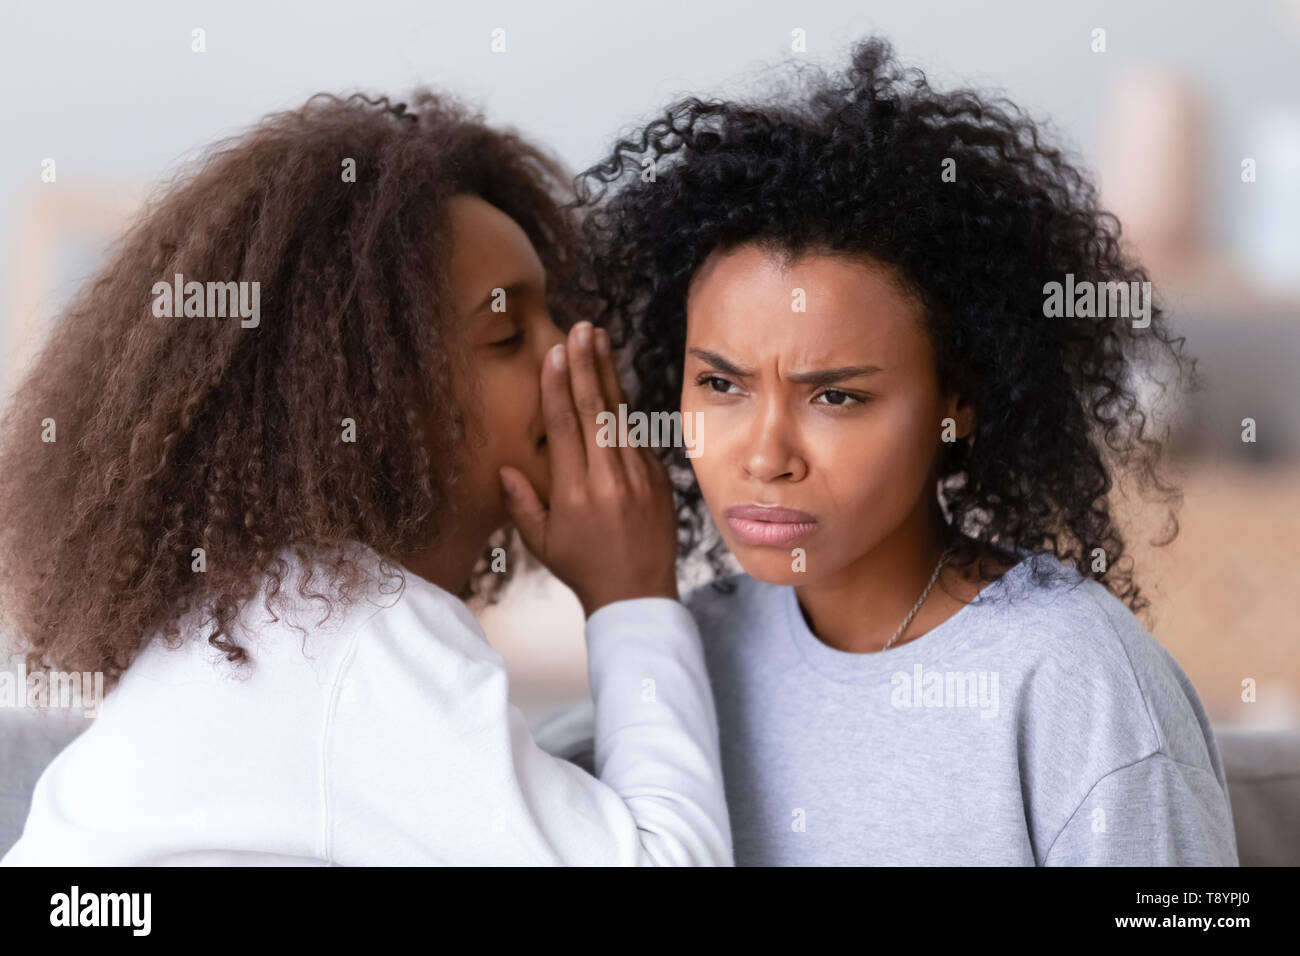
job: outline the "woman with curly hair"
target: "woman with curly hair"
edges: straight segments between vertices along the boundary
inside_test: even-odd
[[[636,450],[600,447],[585,412],[611,407],[621,397],[605,333],[569,309],[576,236],[559,196],[566,178],[551,157],[450,100],[421,90],[412,104],[320,95],[222,145],[145,212],[67,312],[8,409],[0,461],[0,572],[7,623],[33,665],[104,673],[113,686],[92,725],[52,762],[37,784],[25,830],[5,864],[374,864],[731,863],[714,712],[695,623],[676,598],[672,493],[660,463]],[[493,591],[507,565],[501,530],[513,517],[527,546],[578,594],[586,613],[591,683],[598,707],[597,779],[540,749],[508,696],[505,666],[460,598]],[[661,704],[648,708],[638,693],[650,676]],[[551,309],[573,325],[566,342]]]
[[[698,448],[663,451],[679,491],[679,530],[689,555],[705,557],[719,579],[691,593],[715,695],[737,864],[1237,864],[1224,769],[1205,712],[1189,679],[1134,615],[1145,607],[1110,495],[1124,474],[1173,512],[1178,493],[1159,473],[1163,446],[1139,397],[1143,379],[1164,368],[1196,382],[1161,310],[1144,297],[1147,276],[1121,249],[1118,222],[1102,210],[1086,177],[1012,104],[971,91],[940,92],[917,70],[900,68],[883,40],[859,42],[843,75],[803,72],[810,82],[758,104],[685,97],[628,138],[580,180],[597,313],[618,323],[637,378],[637,408],[695,416]],[[744,573],[722,578],[728,550]],[[1079,296],[1061,308],[1062,288]]]

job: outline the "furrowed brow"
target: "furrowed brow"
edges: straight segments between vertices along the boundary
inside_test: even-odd
[[[786,375],[787,379],[798,384],[805,384],[815,386],[822,386],[837,383],[860,376],[864,376],[878,373],[883,370],[879,367],[870,365],[833,368]]]
[[[754,374],[753,370],[736,365],[717,353],[707,350],[692,347],[688,352],[721,372],[743,378],[750,377]]]
[[[785,377],[791,382],[816,386],[822,386],[840,382],[861,376],[871,375],[884,371],[881,367],[870,365],[841,367],[790,374]],[[736,365],[716,352],[692,347],[689,352],[719,371],[742,378],[752,377],[755,371]]]

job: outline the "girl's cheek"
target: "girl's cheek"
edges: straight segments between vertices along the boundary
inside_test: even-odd
[[[528,413],[540,408],[541,398],[541,384],[540,380],[542,365],[534,356],[522,352],[517,361],[511,362],[503,378],[509,379],[504,386],[511,394],[511,400]]]

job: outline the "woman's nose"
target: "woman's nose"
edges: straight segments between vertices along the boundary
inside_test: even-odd
[[[789,432],[788,424],[775,415],[765,414],[755,421],[749,431],[747,446],[742,457],[742,466],[746,475],[764,483],[784,478],[794,481],[802,480],[807,471],[807,463],[797,449],[797,442]]]

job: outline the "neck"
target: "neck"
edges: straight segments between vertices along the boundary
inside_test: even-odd
[[[479,528],[470,527],[454,520],[441,528],[436,537],[426,546],[405,553],[400,557],[403,566],[420,577],[457,596],[463,595],[469,583],[473,569],[485,546],[489,535]]]
[[[942,554],[943,519],[936,502],[923,501],[907,520],[869,552],[832,575],[796,589],[796,595],[810,627],[822,642],[836,649],[856,654],[883,650],[925,589]],[[934,616],[926,613],[940,591],[942,576],[907,629],[892,646],[897,648],[940,622],[922,625]]]

